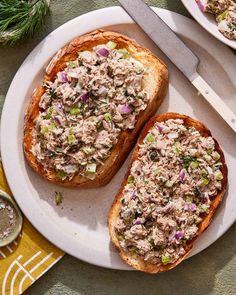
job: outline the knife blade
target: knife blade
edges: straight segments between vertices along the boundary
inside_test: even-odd
[[[179,69],[197,89],[201,94],[215,110],[236,133],[236,116],[217,94],[199,74],[197,70],[200,60],[170,28],[143,0],[118,0],[122,6],[126,11],[141,28],[146,33],[171,61],[172,63],[176,65]]]

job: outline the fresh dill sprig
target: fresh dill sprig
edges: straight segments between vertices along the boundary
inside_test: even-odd
[[[45,16],[49,9],[49,0],[36,0],[32,1],[20,0],[0,0],[0,44],[7,44],[11,45],[29,36],[32,36],[35,31],[42,25],[44,16]]]

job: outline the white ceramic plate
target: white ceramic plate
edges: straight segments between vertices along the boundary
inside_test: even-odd
[[[184,5],[189,12],[202,27],[219,40],[225,44],[235,49],[236,49],[236,40],[231,40],[226,38],[223,34],[218,31],[217,23],[214,16],[211,14],[207,13],[203,13],[199,8],[195,0],[181,0]]]
[[[98,28],[105,27],[129,35],[165,60],[169,67],[170,75],[170,84],[168,94],[159,112],[173,111],[187,114],[204,122],[210,128],[224,150],[229,169],[229,190],[210,227],[200,238],[196,243],[192,255],[196,254],[211,244],[225,232],[235,220],[236,212],[235,202],[236,192],[236,183],[232,176],[236,166],[236,136],[231,130],[203,99],[197,95],[196,91],[179,71],[170,63],[150,40],[120,7],[114,7],[91,12],[74,19],[65,24],[53,32],[40,43],[27,58],[18,71],[11,85],[6,99],[2,116],[1,137],[1,147],[3,163],[8,181],[12,191],[19,205],[24,213],[36,228],[53,243],[68,253],[87,262],[106,267],[117,269],[130,269],[122,261],[110,243],[107,226],[107,214],[127,167],[129,158],[108,186],[98,189],[63,189],[48,182],[35,174],[25,161],[22,148],[23,123],[25,110],[33,90],[42,80],[45,67],[55,52],[74,37]],[[236,62],[233,53],[227,48],[210,36],[193,21],[170,11],[154,9],[193,50],[201,59],[200,73],[219,94],[232,109],[236,110],[236,78],[235,74]],[[62,205],[56,207],[53,196],[55,191],[61,191],[64,196]]]

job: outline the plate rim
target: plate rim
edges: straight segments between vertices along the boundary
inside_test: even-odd
[[[6,176],[9,184],[14,195],[17,196],[16,199],[25,215],[39,232],[51,242],[59,248],[73,256],[89,263],[107,268],[118,269],[131,269],[128,267],[123,267],[112,265],[110,262],[110,265],[105,264],[91,254],[90,256],[83,256],[83,249],[80,249],[78,254],[78,248],[73,244],[69,250],[65,245],[65,243],[61,241],[61,231],[53,223],[53,221],[50,222],[52,230],[54,230],[52,238],[51,230],[43,227],[47,226],[47,221],[43,223],[42,217],[47,216],[41,208],[39,208],[38,216],[40,216],[42,220],[36,220],[32,218],[32,214],[29,212],[31,208],[26,209],[24,202],[20,197],[18,199],[18,188],[14,183],[11,176],[12,170],[12,166],[7,165],[7,159],[9,162],[9,156],[7,156],[7,151],[9,146],[5,143],[4,135],[7,131],[7,111],[12,102],[10,99],[12,91],[21,71],[28,59],[29,59],[39,50],[46,40],[62,30],[66,27],[75,23],[79,20],[99,14],[102,15],[107,13],[114,14],[114,18],[110,21],[104,20],[104,24],[100,24],[99,27],[102,27],[127,23],[134,23],[128,15],[118,6],[114,6],[112,7],[104,8],[93,11],[77,17],[67,22],[59,27],[51,33],[39,43],[27,57],[17,72],[11,84],[6,97],[2,113],[1,136],[1,144],[2,158]],[[159,8],[154,8],[155,12],[160,12],[166,15],[180,17],[191,24],[193,20],[174,12]],[[207,247],[217,240],[220,237],[215,237]],[[224,231],[221,235],[233,224],[234,220]],[[27,186],[26,190],[30,193],[30,190]],[[54,50],[55,51],[62,47],[62,46]],[[20,187],[19,192],[23,190]],[[63,41],[64,45],[67,41]],[[30,203],[26,206],[30,207]],[[200,249],[199,252],[203,250],[204,249]],[[97,24],[95,28],[98,28]]]
[[[205,16],[199,16],[199,12],[194,9],[192,9],[192,5],[197,5],[195,1],[196,0],[190,0],[192,1],[186,0],[181,0],[182,3],[187,10],[191,15],[198,23],[202,28],[203,28],[210,34],[223,43],[228,46],[234,49],[236,49],[236,40],[231,40],[227,38],[221,33],[218,31],[217,26],[218,25],[215,25],[217,32],[212,32],[210,28],[204,24],[203,17]],[[203,14],[200,10],[199,8],[198,10]]]

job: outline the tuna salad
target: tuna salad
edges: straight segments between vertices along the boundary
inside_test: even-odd
[[[223,175],[221,171],[222,164],[220,155],[216,150],[215,143],[212,137],[204,137],[193,127],[186,127],[182,119],[170,119],[166,121],[155,124],[146,136],[143,142],[139,147],[138,158],[133,162],[128,179],[121,195],[119,215],[115,225],[116,235],[122,249],[133,253],[149,263],[159,265],[165,265],[176,261],[185,254],[185,245],[197,235],[198,227],[204,216],[209,210],[212,200],[222,188]]]
[[[236,0],[196,0],[197,3],[199,7],[203,12],[207,12],[213,14],[216,18],[216,20],[218,24],[218,28],[221,33],[227,38],[232,40],[236,40]]]
[[[65,69],[57,73],[54,81],[47,81],[44,85],[45,92],[42,97],[39,105],[40,112],[34,123],[32,152],[47,171],[55,171],[61,180],[70,179],[77,175],[94,179],[99,165],[103,165],[104,161],[109,157],[112,148],[117,142],[121,131],[134,128],[138,114],[147,107],[148,96],[143,87],[145,69],[142,63],[132,57],[129,51],[124,48],[118,49],[115,42],[110,41],[106,44],[98,45],[90,51],[79,52],[76,60],[67,62]]]

